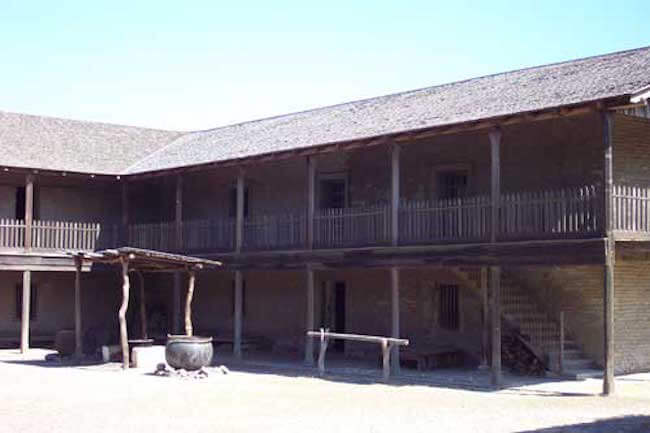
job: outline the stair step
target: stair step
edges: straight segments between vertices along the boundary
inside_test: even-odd
[[[578,359],[565,359],[563,366],[565,370],[570,371],[576,370],[589,369],[593,367],[593,363],[590,359],[584,358],[580,358]]]
[[[583,354],[580,350],[576,349],[566,349],[565,347],[564,354],[564,361],[570,360],[581,359],[585,359]],[[550,359],[559,359],[559,350],[551,350],[547,352]]]

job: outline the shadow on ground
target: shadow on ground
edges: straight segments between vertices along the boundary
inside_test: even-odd
[[[517,433],[646,433],[650,432],[650,416],[628,416],[604,419],[588,423],[575,424],[562,426],[522,431]]]

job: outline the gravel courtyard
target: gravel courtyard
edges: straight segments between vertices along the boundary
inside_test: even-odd
[[[344,375],[327,380],[303,376],[292,377],[281,369],[233,368],[230,374],[223,376],[214,375],[202,380],[156,377],[137,370],[122,372],[115,366],[68,367],[42,361],[46,351],[34,350],[24,357],[13,350],[0,350],[0,432],[7,432],[210,432],[268,431],[289,432],[420,432],[586,432],[650,432],[650,375],[644,374],[620,378],[617,383],[617,396],[609,398],[598,397],[601,381],[565,382],[546,381],[513,387],[498,392],[444,387],[402,380],[390,385],[355,380]]]

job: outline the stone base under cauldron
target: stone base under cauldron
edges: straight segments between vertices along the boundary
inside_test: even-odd
[[[212,367],[202,367],[197,370],[190,371],[183,369],[175,369],[164,363],[161,363],[157,365],[154,375],[165,377],[175,377],[185,379],[203,379],[213,375],[225,375],[229,374],[228,368],[224,366]]]

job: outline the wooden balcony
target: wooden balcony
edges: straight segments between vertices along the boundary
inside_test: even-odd
[[[181,222],[179,235],[176,222],[133,224],[124,229],[114,224],[49,221],[34,221],[31,228],[32,250],[93,250],[124,245],[165,251],[195,253],[235,251],[236,219],[223,217]],[[603,209],[600,191],[592,185],[558,190],[502,194],[500,202],[497,241],[545,240],[550,239],[576,239],[602,236]],[[482,195],[455,199],[410,201],[402,199],[398,215],[399,245],[420,245],[489,242],[491,237],[491,202],[489,196]],[[391,245],[391,206],[381,203],[370,206],[316,210],[313,223],[314,236],[313,249],[325,249],[365,247]],[[242,251],[307,250],[307,212],[298,210],[244,218],[242,226]],[[650,188],[615,185],[614,189],[613,222],[617,233],[650,235]],[[24,220],[0,219],[0,249],[24,249],[26,228]]]

